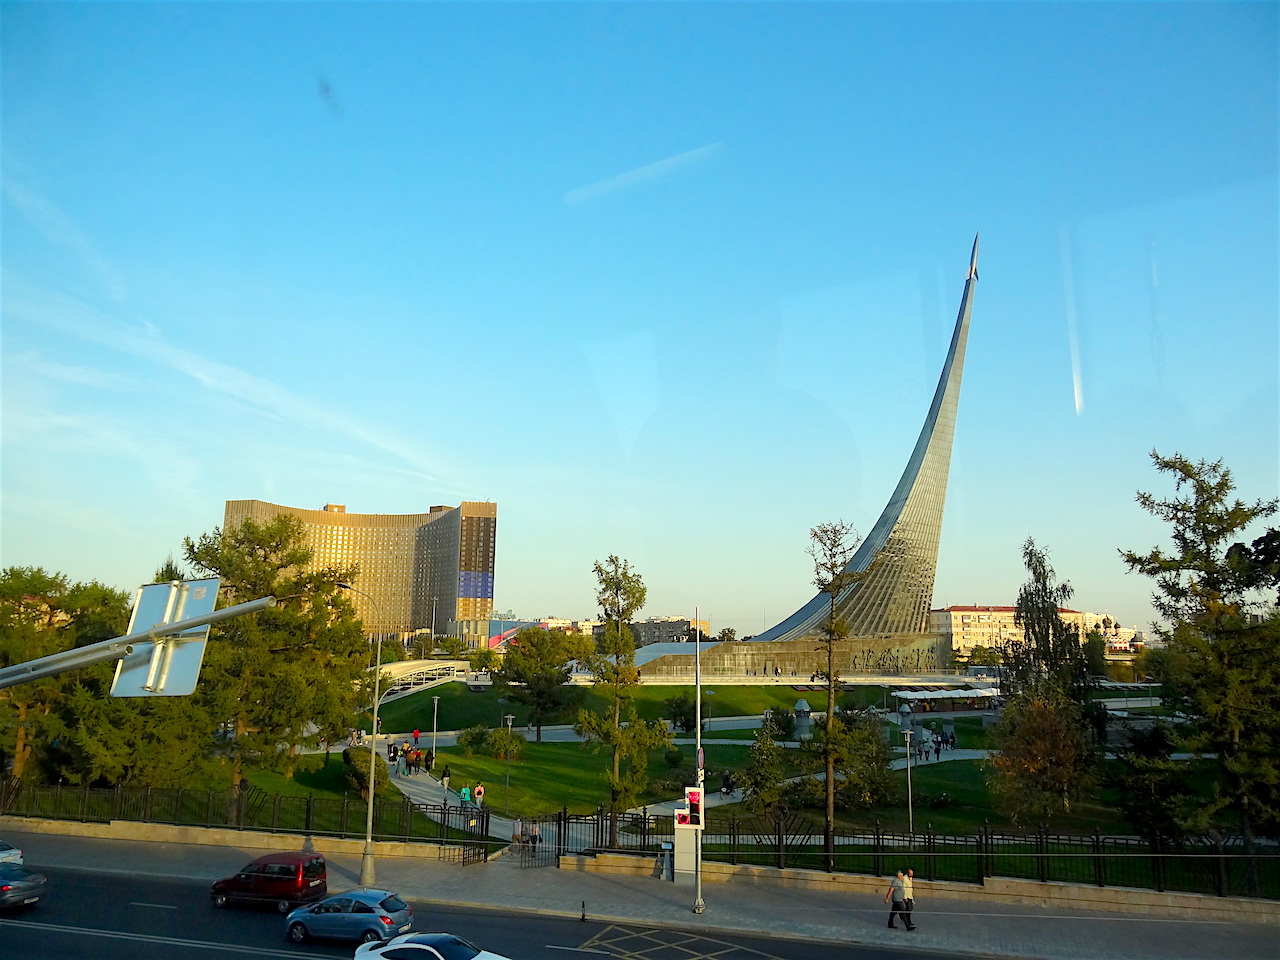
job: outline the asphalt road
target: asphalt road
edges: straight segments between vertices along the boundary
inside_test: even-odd
[[[59,870],[51,875],[54,885],[49,898],[33,908],[0,914],[0,956],[84,960],[243,960],[247,958],[352,957],[355,945],[336,943],[293,944],[285,939],[283,919],[273,909],[213,908],[204,883]],[[445,930],[515,960],[669,960],[864,960],[939,956],[931,952],[748,937],[701,936],[686,931],[459,908],[412,902],[415,930]]]

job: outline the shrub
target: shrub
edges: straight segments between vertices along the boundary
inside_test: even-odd
[[[680,767],[683,763],[683,755],[679,749],[673,747],[666,752],[665,756],[665,760],[668,766],[674,769]]]
[[[363,800],[368,800],[368,780],[370,751],[363,747],[349,747],[343,750],[342,758],[347,770],[347,781],[360,795]],[[389,782],[389,772],[386,759],[376,753],[374,790],[385,788]]]
[[[773,737],[777,740],[790,741],[795,739],[796,721],[794,712],[787,708],[770,708],[765,712],[764,723],[771,728]]]
[[[466,729],[459,733],[457,739],[457,746],[462,749],[465,756],[470,757],[476,753],[483,750],[487,741],[491,734],[489,729],[482,725],[477,725]]]
[[[483,746],[484,751],[493,756],[500,759],[508,758],[517,760],[522,759],[527,740],[524,734],[503,727],[490,731],[484,741]]]

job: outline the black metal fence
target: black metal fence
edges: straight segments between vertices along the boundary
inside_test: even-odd
[[[193,790],[119,786],[107,789],[33,785],[16,779],[6,782],[0,792],[0,814],[92,822],[122,820],[217,828],[226,828],[361,839],[366,833],[367,803],[359,798],[286,797],[249,787],[237,791]],[[488,839],[490,809],[470,805],[416,804],[406,798],[399,801],[374,800],[373,837],[377,840],[421,841],[442,844],[442,857],[468,862],[482,859],[501,845]]]
[[[590,814],[570,814],[566,808],[557,813],[522,820],[522,841],[515,846],[521,866],[548,866],[556,864],[560,856],[579,853],[609,851],[645,853],[659,849],[661,842],[670,839],[673,831],[672,819],[641,813],[622,813],[613,815],[601,808]]]
[[[1154,843],[1135,837],[1051,833],[1045,829],[1024,833],[999,832],[986,827],[971,835],[937,834],[927,827],[914,835],[876,830],[869,833],[836,832],[834,865],[837,871],[886,876],[911,866],[918,878],[982,884],[988,876],[1215,895],[1280,899],[1280,848],[1268,842],[1257,844],[1251,854],[1240,837],[1188,837],[1176,844]],[[794,817],[780,821],[759,817],[711,817],[704,838],[704,856],[709,860],[822,870],[826,865],[821,828]]]

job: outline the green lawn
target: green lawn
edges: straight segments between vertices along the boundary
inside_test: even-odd
[[[438,730],[457,730],[480,724],[497,728],[506,714],[514,715],[516,726],[522,726],[529,720],[527,707],[504,698],[493,688],[474,693],[465,684],[453,682],[387,703],[379,711],[384,731],[400,733],[417,728],[425,732],[433,728],[433,697],[439,697]],[[752,686],[722,685],[703,684],[703,713],[705,717],[756,716],[773,707],[793,709],[798,699],[806,699],[816,711],[825,709],[825,693],[821,691],[798,691],[787,685]],[[642,718],[650,720],[669,717],[670,711],[664,701],[685,694],[693,694],[693,686],[660,686],[647,684],[639,687],[636,698],[637,711]],[[882,706],[886,688],[878,686],[857,686],[841,694],[840,701],[843,706],[861,708],[870,705]],[[579,708],[601,711],[606,703],[604,695],[588,687],[574,687],[580,702],[564,712],[557,722],[572,723]]]
[[[586,745],[578,743],[528,743],[522,759],[511,761],[510,809],[514,814],[531,815],[554,812],[564,807],[575,813],[589,812],[609,798],[604,774],[610,761],[607,751],[594,752]],[[473,786],[478,779],[486,784],[486,801],[498,810],[503,810],[507,764],[502,758],[479,754],[467,757],[452,748],[441,750],[435,772],[438,777],[446,763],[451,768],[451,788],[456,792],[464,785]],[[680,769],[668,766],[665,749],[652,752],[648,770],[654,786],[640,797],[641,805],[682,797],[682,789],[677,782],[682,774],[692,775],[695,751],[693,744],[678,747],[683,759]],[[722,771],[741,772],[746,766],[750,744],[709,744],[704,747],[708,782],[717,789]],[[812,756],[788,750],[787,775],[797,775],[813,765]]]

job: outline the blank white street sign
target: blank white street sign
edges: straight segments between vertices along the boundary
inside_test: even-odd
[[[134,645],[133,651],[118,662],[111,695],[123,697],[162,696],[187,696],[195,690],[210,626],[204,625],[181,633]],[[220,578],[153,584],[140,588],[132,613],[128,633],[135,634],[159,626],[199,617],[212,613],[216,604]]]

